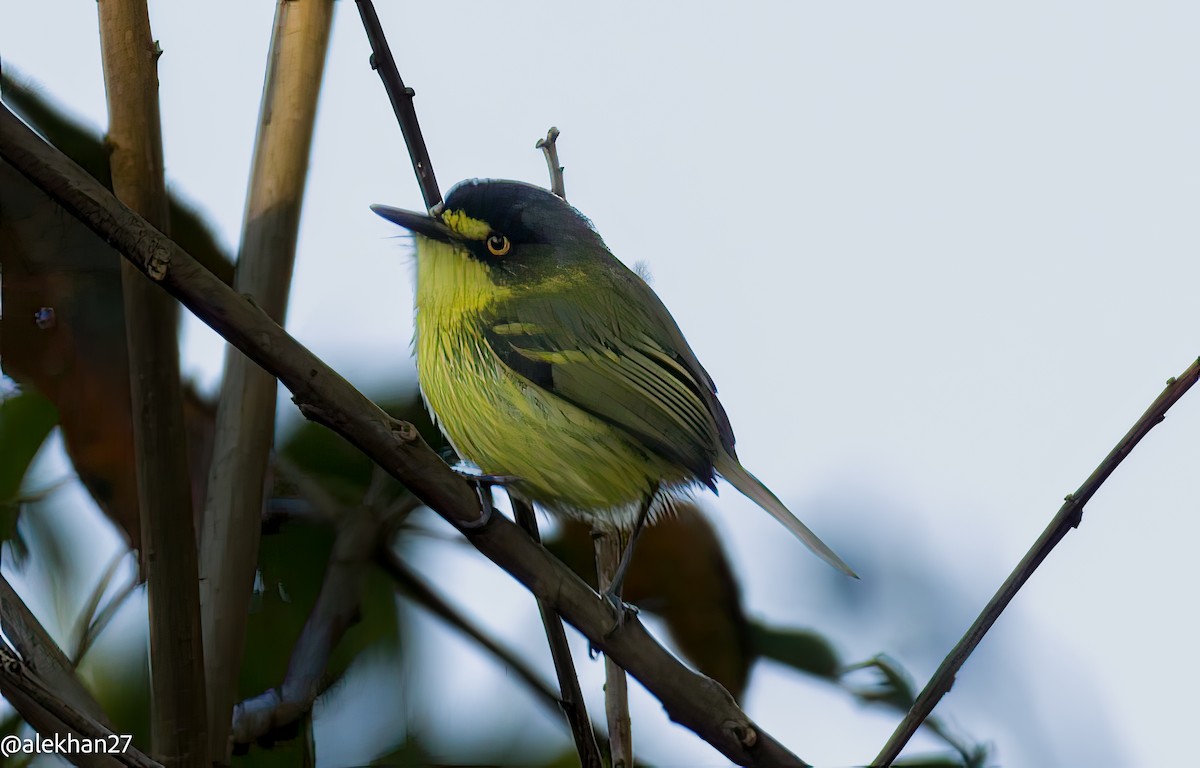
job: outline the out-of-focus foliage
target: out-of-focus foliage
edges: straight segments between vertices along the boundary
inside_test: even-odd
[[[6,164],[0,163],[0,271],[4,316],[0,321],[0,365],[8,376],[51,401],[57,409],[64,442],[81,480],[99,505],[136,549],[140,533],[133,456],[127,353],[118,254]],[[0,93],[4,101],[52,143],[101,182],[111,187],[107,150],[99,138],[7,74],[0,74]],[[232,266],[204,221],[176,197],[170,197],[171,233],[180,245],[226,281],[232,280]],[[203,451],[203,435],[190,435],[192,454]],[[194,495],[203,498],[202,488],[194,488]]]
[[[19,494],[21,483],[38,451],[57,421],[57,413],[49,401],[35,392],[28,392],[0,399],[0,444],[3,448],[3,459],[0,463],[0,541],[9,540],[15,536],[17,516],[20,504]]]

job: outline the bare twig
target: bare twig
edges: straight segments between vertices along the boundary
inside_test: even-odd
[[[561,133],[558,128],[552,126],[548,131],[546,137],[538,140],[535,147],[543,150],[547,164],[551,182],[551,192],[565,200],[565,185],[563,173],[565,169],[560,165],[555,142]]]
[[[191,309],[205,323],[278,378],[290,391],[303,414],[341,435],[406,486],[429,507],[457,527],[476,549],[500,566],[590,639],[595,648],[612,657],[662,702],[670,718],[697,733],[733,762],[746,765],[804,765],[799,759],[745,715],[728,692],[713,680],[688,669],[654,640],[636,616],[628,617],[612,632],[615,616],[612,607],[558,560],[503,515],[492,515],[486,524],[471,528],[482,514],[476,491],[444,463],[421,439],[413,425],[393,419],[277,325],[250,300],[237,294],[173,242],[124,206],[84,171],[22,124],[8,109],[0,105],[0,157]]]
[[[121,263],[129,360],[141,538],[148,587],[154,750],[173,765],[209,768],[202,640],[198,590],[197,552],[187,456],[179,447],[186,444],[178,360],[177,305],[140,276],[129,262]],[[158,101],[157,59],[160,52],[152,38],[145,0],[105,0],[99,3],[100,33],[108,106],[113,189],[117,196],[159,228],[166,229],[168,218]]]
[[[277,381],[235,349],[229,347],[216,418],[215,439],[201,533],[200,566],[206,669],[209,698],[210,748],[215,758],[224,760],[245,641],[246,626],[259,549],[264,490],[275,427]],[[277,3],[240,249],[233,288],[248,296],[281,325],[286,313],[316,110],[333,15],[333,0]]]
[[[379,74],[402,131],[427,210],[433,211],[443,201],[416,114],[414,103],[415,90],[404,85],[371,0],[355,0],[372,49],[371,65]]]
[[[331,652],[360,615],[366,576],[373,556],[393,528],[392,523],[397,515],[380,514],[372,505],[345,511],[327,493],[296,468],[287,465],[289,480],[298,485],[324,518],[337,522],[337,534],[318,598],[293,649],[285,679],[280,686],[238,704],[233,711],[230,746],[238,750],[277,731],[287,732],[310,715],[314,701],[331,682],[326,670]],[[409,496],[410,510],[419,503]]]
[[[1164,390],[1076,492],[1067,496],[1065,502],[1038,539],[1022,559],[963,637],[947,656],[919,696],[906,716],[873,762],[873,766],[889,766],[896,760],[904,747],[941,698],[949,691],[959,670],[1027,580],[1069,531],[1080,524],[1084,507],[1100,487],[1148,432],[1165,418],[1166,413],[1200,378],[1200,360],[1196,360],[1181,376],[1169,380]]]
[[[628,685],[625,671],[618,662],[606,654],[605,659],[606,684],[604,689],[611,761],[612,768],[633,768],[632,734],[628,698]],[[602,595],[610,588],[622,557],[621,537],[616,530],[597,527],[592,530],[595,550],[598,589]],[[620,590],[619,583],[615,593],[619,600]]]
[[[570,728],[581,764],[585,768],[601,768],[603,763],[592,724],[589,718],[561,618],[542,601],[538,599],[537,604],[547,638],[559,686],[561,698],[558,702]],[[535,542],[541,543],[535,512],[531,504],[517,496],[510,494],[511,503],[517,524],[525,530]]]
[[[138,590],[139,584],[135,578],[130,578],[99,612],[95,614],[89,625],[86,627],[72,658],[75,665],[79,665],[97,639],[104,631],[129,597]]]
[[[311,711],[313,702],[325,688],[327,664],[333,649],[351,626],[358,621],[365,579],[371,555],[379,538],[377,518],[365,509],[346,517],[339,528],[320,593],[291,655],[285,679],[279,688],[238,704],[234,709],[230,740],[233,747],[248,745],[274,731],[292,726]]]
[[[111,583],[121,563],[126,556],[127,552],[123,551],[114,556],[97,581],[87,601],[80,612],[74,634],[75,638],[74,647],[69,655],[76,666],[82,658],[90,644],[92,637],[90,630],[98,616],[97,612],[100,602]],[[123,594],[114,597],[114,601],[118,601],[123,598]],[[132,579],[131,583],[136,584],[136,579]]]
[[[390,547],[383,547],[376,556],[376,563],[395,580],[398,591],[413,600],[415,604],[425,609],[476,642],[514,672],[536,696],[538,701],[558,714],[562,711],[560,699],[535,671],[515,654],[498,643],[473,624],[427,584],[422,578],[412,571]]]

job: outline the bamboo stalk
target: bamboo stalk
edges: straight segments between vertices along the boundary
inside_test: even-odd
[[[265,482],[275,426],[277,380],[231,346],[227,351],[225,373],[217,412],[214,452],[201,531],[201,590],[212,755],[226,762],[233,708],[237,700],[237,681],[244,649],[247,616],[258,558]],[[276,322],[283,324],[291,283],[298,230],[316,110],[332,19],[333,0],[281,0],[277,4],[264,88],[239,256],[235,269],[234,290],[249,296]]]
[[[121,263],[129,360],[142,548],[148,589],[153,717],[153,748],[167,766],[208,766],[207,721],[197,576],[197,554],[178,363],[177,304],[147,281],[129,262]],[[166,229],[168,205],[165,189],[157,87],[157,44],[152,40],[145,0],[101,0],[98,4],[101,44],[110,119],[109,134],[113,186],[116,196],[161,230]]]

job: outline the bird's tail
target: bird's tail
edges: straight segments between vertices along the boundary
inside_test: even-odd
[[[806,526],[789,511],[769,489],[749,472],[733,457],[722,451],[715,465],[716,471],[739,491],[756,503],[790,531],[818,556],[831,565],[851,577],[858,578],[857,574]]]

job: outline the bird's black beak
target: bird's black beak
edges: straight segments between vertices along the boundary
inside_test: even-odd
[[[382,217],[416,234],[445,243],[453,243],[461,241],[461,237],[438,219],[422,213],[377,204],[371,206],[371,210]]]

